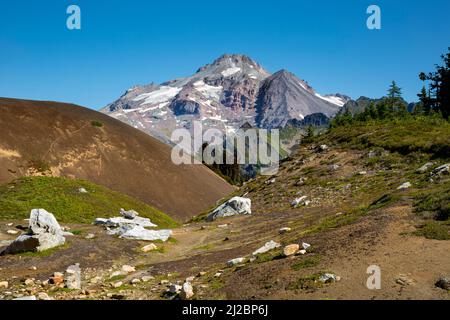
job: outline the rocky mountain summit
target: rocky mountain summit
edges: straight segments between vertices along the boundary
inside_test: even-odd
[[[221,56],[213,62],[202,67],[192,76],[173,80],[158,85],[152,84],[130,88],[119,99],[105,107],[101,111],[144,131],[165,142],[169,142],[171,133],[175,128],[192,128],[192,120],[200,120],[205,128],[213,127],[221,129],[225,132],[233,132],[246,123],[259,128],[282,128],[292,119],[302,120],[305,116],[315,113],[322,113],[328,117],[334,116],[350,98],[340,94],[320,96],[313,88],[290,72],[283,70],[271,74],[248,56],[232,54]]]

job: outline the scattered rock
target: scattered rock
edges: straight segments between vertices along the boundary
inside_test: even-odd
[[[251,215],[251,199],[247,198],[239,197],[234,197],[229,200],[217,208],[208,215],[206,219],[208,221],[213,221],[218,218],[231,216],[243,214],[242,215]]]
[[[357,173],[360,175],[366,175],[367,173],[367,171],[361,171]]]
[[[189,276],[191,277],[187,277],[185,280],[185,282],[190,282],[190,283],[194,281],[195,280],[195,276]]]
[[[157,250],[158,248],[155,244],[151,243],[151,244],[145,246],[140,249],[144,252],[151,252],[149,251]]]
[[[325,144],[321,144],[323,145],[319,145],[316,150],[319,152],[323,152],[327,150],[328,150],[328,146]]]
[[[337,276],[333,274],[329,273],[325,273],[320,276],[318,280],[323,283],[327,283],[336,282],[340,280],[340,277]]]
[[[168,291],[173,294],[177,294],[181,292],[182,288],[182,286],[181,285],[173,284],[169,286],[169,290]]]
[[[311,245],[307,243],[302,242],[304,243],[302,243],[302,247],[305,251],[306,250],[311,247]]]
[[[306,204],[307,198],[307,196],[302,196],[302,197],[294,199],[291,203],[291,206],[294,208],[296,208],[300,206],[301,205],[308,205]]]
[[[20,232],[19,231],[15,230],[7,230],[7,232],[5,233],[12,235],[16,235]]]
[[[31,266],[29,269],[29,270],[36,271],[37,269],[37,267],[35,266]]]
[[[47,293],[43,292],[39,292],[41,293],[38,293],[38,299],[41,300],[52,300]]]
[[[35,284],[34,279],[26,279],[24,282],[24,283],[27,287],[32,286]]]
[[[120,209],[120,213],[124,218],[132,220],[139,216],[139,213],[134,210],[131,210],[127,211],[122,208]]]
[[[307,251],[303,249],[301,250],[299,250],[298,254],[303,255],[307,253]]]
[[[339,169],[341,167],[337,164],[333,164],[329,166],[329,170],[331,171],[335,171]]]
[[[122,217],[114,217],[112,218],[107,218],[109,219],[101,218],[96,218],[94,222],[94,225],[98,225],[107,227],[112,228],[117,228],[123,226],[130,226],[153,227],[157,227],[157,225],[151,222],[151,220],[147,218],[137,217],[133,219],[129,219]]]
[[[217,226],[219,228],[227,228],[228,226],[228,224],[222,224]]]
[[[160,285],[168,284],[170,282],[167,280],[161,280],[160,283]]]
[[[123,265],[121,269],[122,269],[123,272],[128,274],[136,271],[135,267],[134,267],[127,265]]]
[[[78,290],[81,289],[81,271],[78,263],[68,267],[65,273],[65,284],[68,289],[74,289]]]
[[[121,281],[119,281],[112,284],[113,289],[114,288],[118,288],[122,286],[123,284],[123,282]]]
[[[291,231],[292,229],[288,227],[284,227],[279,229],[279,234],[283,234]]]
[[[148,282],[154,279],[154,277],[152,276],[143,276],[141,279],[142,282]]]
[[[136,278],[134,279],[133,279],[129,282],[132,284],[137,284],[141,283],[141,279]]]
[[[227,264],[230,267],[243,263],[246,259],[243,257],[239,257],[241,258],[236,258],[228,261]]]
[[[97,236],[94,235],[96,234],[90,233],[86,235],[85,239],[89,239],[87,240],[92,239],[93,239]]]
[[[434,163],[432,162],[428,162],[426,163],[418,169],[415,171],[418,173],[424,173],[432,166],[433,166]]]
[[[257,256],[256,255],[265,253],[272,250],[280,247],[282,245],[272,240],[268,242],[263,246],[252,253],[253,256]]]
[[[185,282],[182,287],[180,294],[180,298],[183,300],[187,300],[193,297],[194,296],[194,292],[193,287],[190,282]]]
[[[404,190],[409,188],[413,185],[409,182],[406,182],[404,183],[397,188],[397,190]]]
[[[274,178],[272,179],[268,179],[270,180],[265,181],[265,184],[270,185],[268,184],[272,184],[276,182],[276,179]]]
[[[291,244],[284,247],[283,252],[284,256],[287,256],[285,257],[291,256],[295,254],[299,251],[300,247],[298,244]]]
[[[433,170],[431,175],[433,176],[431,177],[440,177],[443,175],[449,175],[450,173],[450,163],[446,164],[445,164],[438,167]]]
[[[117,235],[121,238],[136,240],[154,241],[159,240],[164,242],[168,240],[172,234],[172,230],[148,230],[141,226],[134,226],[125,225],[113,230],[109,230],[107,233],[111,235]]]
[[[50,276],[49,283],[51,284],[58,285],[64,282],[64,276],[63,274],[59,272],[55,272],[51,278]]]
[[[1,281],[0,284],[0,288],[7,289],[8,289],[9,285],[8,281]]]
[[[197,275],[197,277],[202,277],[206,275],[207,273],[203,271],[200,271]]]
[[[450,290],[450,278],[448,277],[442,277],[438,279],[438,280],[435,284],[436,287],[446,290]]]
[[[217,278],[221,276],[223,274],[220,272],[218,272],[213,276]]]
[[[44,251],[64,244],[65,242],[64,233],[53,214],[50,213],[43,209],[33,209],[30,214],[29,227],[27,234],[21,235],[6,248],[1,254],[11,254],[30,251]]]
[[[78,190],[79,193],[82,193],[85,194],[89,192],[84,188],[82,187],[81,186]]]

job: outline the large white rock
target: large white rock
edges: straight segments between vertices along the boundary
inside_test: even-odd
[[[43,209],[32,209],[30,216],[29,227],[32,233],[33,234],[37,234],[48,233],[56,235],[62,235],[63,231],[53,214],[48,212]]]
[[[151,222],[151,220],[147,218],[137,217],[133,219],[129,219],[122,217],[116,217],[112,218],[99,218],[95,219],[94,224],[96,225],[100,225],[108,227],[119,227],[125,225],[133,225],[145,227],[157,227],[157,225]]]
[[[194,290],[192,284],[189,282],[185,282],[182,287],[180,294],[180,298],[183,300],[187,300],[193,297],[194,295]]]
[[[272,240],[268,242],[263,246],[252,253],[253,257],[254,256],[265,253],[272,250],[280,247],[282,245]]]
[[[64,233],[62,229],[53,214],[50,213],[43,209],[33,209],[31,212],[29,222],[29,229],[27,234],[21,235],[8,246],[1,254],[11,254],[32,251],[44,251],[64,244],[65,240]]]
[[[131,210],[127,211],[122,208],[120,209],[120,213],[124,218],[129,219],[135,219],[138,215],[139,217],[139,213],[134,210]]]
[[[246,259],[243,257],[239,257],[241,258],[236,258],[228,261],[227,264],[230,267],[240,264],[245,262]]]
[[[128,225],[123,225],[119,227],[108,231],[108,234],[113,235],[117,235],[121,238],[137,240],[155,241],[156,240],[167,241],[170,237],[172,235],[172,231],[167,229],[168,230],[146,230],[143,226],[137,225],[132,226]]]
[[[251,215],[251,199],[247,198],[239,197],[233,197],[210,213],[207,217],[207,221],[213,221],[218,218],[232,216],[241,214],[244,215]]]

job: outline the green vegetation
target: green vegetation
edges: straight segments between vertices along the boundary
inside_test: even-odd
[[[360,149],[380,148],[405,155],[417,152],[428,154],[433,157],[437,157],[446,158],[450,157],[450,123],[442,118],[437,116],[418,116],[410,115],[402,118],[395,118],[378,120],[356,121],[331,128],[329,133],[319,139],[329,143],[337,143],[345,147]]]
[[[41,159],[33,159],[29,161],[29,166],[34,169],[41,173],[44,173],[50,170],[50,164],[45,161]]]
[[[24,177],[0,187],[0,220],[28,218],[31,210],[37,208],[43,208],[54,214],[58,221],[64,223],[92,223],[96,217],[112,217],[118,215],[120,208],[136,210],[143,217],[149,218],[160,227],[173,227],[178,224],[167,215],[133,198],[83,180],[77,180],[55,177]],[[79,193],[80,188],[86,189],[88,193]]]
[[[292,270],[297,271],[302,269],[309,268],[317,266],[320,262],[320,256],[316,255],[317,256],[308,257],[292,265],[291,268]]]
[[[99,121],[98,121],[95,120],[91,122],[91,125],[94,127],[103,127],[103,123]]]
[[[444,240],[450,240],[450,180],[445,183],[435,185],[431,188],[427,188],[426,190],[422,190],[415,196],[414,205],[416,213],[426,221],[422,224],[414,234],[423,236],[429,239]]]

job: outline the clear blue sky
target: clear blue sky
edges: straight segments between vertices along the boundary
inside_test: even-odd
[[[450,0],[425,1],[411,0],[374,0],[312,1],[300,0],[254,1],[236,0],[218,1],[70,0],[0,1],[0,96],[72,102],[97,109],[116,99],[128,88],[136,84],[157,83],[194,73],[198,67],[210,62],[223,53],[241,53],[249,55],[271,72],[286,69],[306,80],[320,93],[344,93],[356,98],[362,95],[376,97],[384,95],[390,82],[395,79],[402,88],[406,99],[414,100],[422,85],[417,76],[420,71],[431,71],[450,43]],[[371,4],[378,4],[382,10],[382,30],[372,32],[366,28],[366,8]],[[66,8],[71,4],[80,5],[82,12],[82,31],[71,31],[66,28]]]

